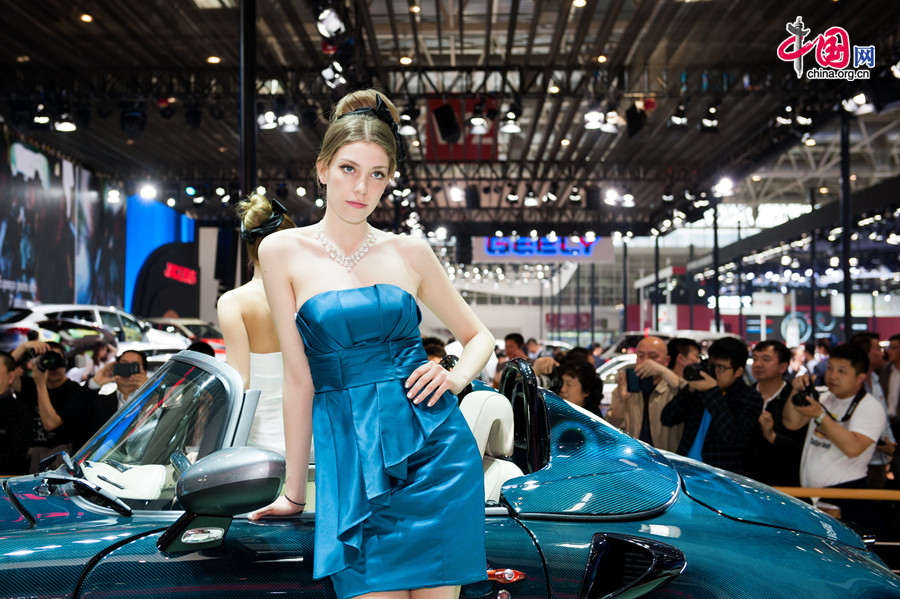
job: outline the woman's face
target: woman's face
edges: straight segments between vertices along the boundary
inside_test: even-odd
[[[560,392],[562,398],[572,403],[583,407],[586,398],[588,394],[584,391],[578,378],[567,374],[562,374],[562,386]]]
[[[317,169],[320,182],[326,186],[327,210],[347,222],[358,223],[365,221],[377,206],[390,179],[389,160],[386,152],[377,143],[361,141],[344,145],[336,152],[330,165],[317,162]]]

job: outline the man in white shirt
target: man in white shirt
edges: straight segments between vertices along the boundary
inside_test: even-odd
[[[869,371],[869,358],[859,347],[846,343],[833,349],[824,378],[829,390],[818,399],[808,395],[805,402],[797,395],[811,383],[808,375],[797,376],[793,381],[791,397],[784,407],[783,419],[786,429],[795,430],[807,427],[800,468],[801,486],[808,487],[862,488],[866,485],[868,465],[886,423],[886,414],[880,402],[866,392],[864,385]],[[871,523],[865,503],[847,500],[828,500],[840,507],[843,519],[856,522]]]

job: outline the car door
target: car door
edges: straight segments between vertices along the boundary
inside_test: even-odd
[[[127,314],[119,313],[118,316],[121,319],[126,341],[142,341],[144,336],[142,327],[138,321]]]

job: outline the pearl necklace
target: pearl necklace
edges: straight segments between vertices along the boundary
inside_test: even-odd
[[[371,247],[375,243],[376,239],[374,232],[370,229],[364,240],[356,250],[348,256],[345,256],[341,250],[325,235],[324,231],[320,229],[316,232],[315,237],[322,245],[325,250],[332,259],[348,271],[352,270],[355,265],[362,259]]]

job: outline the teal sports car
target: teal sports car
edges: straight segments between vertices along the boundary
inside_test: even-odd
[[[462,595],[470,599],[652,597],[682,598],[855,597],[900,597],[900,582],[851,529],[805,504],[745,478],[648,447],[538,386],[528,364],[514,361],[504,373],[500,394],[477,384],[462,397],[460,406],[484,455],[487,560],[485,582],[462,587]],[[334,597],[328,580],[312,580],[314,503],[300,516],[251,522],[245,514],[277,497],[284,479],[284,461],[277,453],[245,446],[259,393],[243,391],[240,376],[223,362],[185,350],[170,359],[96,435],[72,457],[62,454],[59,468],[4,480],[0,516],[0,598],[117,597]]]

